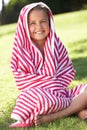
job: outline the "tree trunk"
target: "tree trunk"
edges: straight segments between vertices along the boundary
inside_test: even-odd
[[[5,24],[5,17],[4,8],[5,10],[4,5],[4,0],[2,0],[2,4],[1,17],[1,24]]]

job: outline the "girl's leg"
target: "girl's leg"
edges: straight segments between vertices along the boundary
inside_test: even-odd
[[[66,117],[75,113],[79,113],[78,114],[83,110],[86,108],[87,108],[87,90],[84,91],[84,92],[80,94],[72,100],[72,101],[69,107],[67,107],[67,108],[52,114],[46,115],[44,117],[44,115],[36,117],[35,118],[35,124],[36,126],[43,123],[50,122],[56,119],[63,118],[61,117]]]

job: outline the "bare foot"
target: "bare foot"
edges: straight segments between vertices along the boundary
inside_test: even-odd
[[[81,111],[77,114],[80,119],[87,119],[87,109],[85,109]]]
[[[41,124],[42,124],[53,121],[55,118],[54,114],[50,114],[48,115],[42,115],[35,117],[34,122],[36,127],[40,125]]]

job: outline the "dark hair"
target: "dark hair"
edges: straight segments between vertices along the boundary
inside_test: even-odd
[[[45,7],[39,4],[39,5],[36,6],[29,11],[28,15],[29,17],[29,13],[34,10],[41,10],[45,11],[48,17],[49,22],[50,24],[50,14],[48,8]]]

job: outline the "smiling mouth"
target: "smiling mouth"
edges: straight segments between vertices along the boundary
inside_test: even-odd
[[[35,32],[35,34],[43,34],[45,32],[43,31],[39,31]]]

